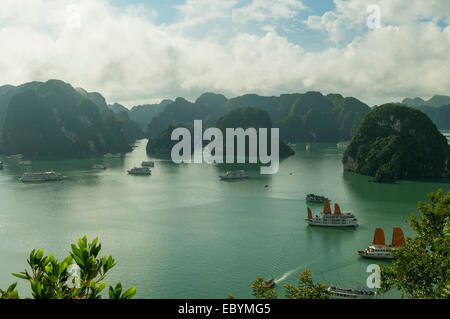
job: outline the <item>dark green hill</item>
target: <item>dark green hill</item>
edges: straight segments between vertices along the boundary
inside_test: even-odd
[[[151,122],[153,118],[159,115],[165,108],[169,104],[174,102],[171,100],[164,100],[158,104],[148,104],[135,106],[129,111],[129,115],[130,119],[138,123],[143,131],[147,133],[148,126]]]
[[[124,138],[122,124],[117,121],[114,113],[108,110],[102,111],[103,107],[93,102],[87,94],[81,94],[79,90],[75,90],[71,85],[57,80],[51,80],[44,83],[40,82],[32,82],[16,87],[14,95],[9,99],[0,130],[0,151],[4,154],[22,154],[32,156],[60,156],[83,155],[126,152],[132,150]],[[99,104],[102,100],[99,94],[92,95]]]
[[[194,104],[182,98],[178,98],[172,103],[166,106],[163,112],[153,118],[148,128],[148,136],[151,138],[157,137],[167,126],[179,124],[188,125],[193,125],[194,120],[203,120],[203,127],[205,128],[214,125],[218,118],[225,113],[226,110],[223,101],[223,95],[209,93],[204,95],[202,95]]]
[[[261,109],[258,109],[247,107],[232,110],[218,120],[216,125],[222,132],[224,140],[224,155],[225,153],[225,146],[227,142],[226,135],[226,128],[243,128],[244,130],[248,128],[254,128],[257,130],[260,128],[268,128],[268,134],[267,140],[268,146],[268,152],[271,152],[270,146],[271,140],[270,130],[272,126],[271,120],[267,112]],[[295,154],[293,150],[280,139],[279,144],[279,154],[280,158],[285,158]],[[245,146],[247,146],[246,153],[248,156],[248,139]],[[235,142],[235,155],[237,150],[237,146]]]
[[[398,179],[433,178],[449,177],[450,148],[445,137],[441,134],[429,118],[422,112],[413,108],[392,104],[386,104],[373,110],[364,118],[343,157],[344,169],[367,175],[373,176],[376,182],[393,182]]]

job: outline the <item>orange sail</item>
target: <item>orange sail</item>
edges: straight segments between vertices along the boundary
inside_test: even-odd
[[[308,208],[308,219],[312,219],[312,213],[310,208],[308,206],[307,210]]]
[[[401,229],[402,228],[397,227],[393,229],[392,246],[395,247],[399,247],[404,245],[405,244],[405,240],[404,235]]]
[[[376,228],[374,237],[372,245],[384,246],[386,245],[385,243],[385,239],[384,232],[381,228]]]
[[[323,212],[325,214],[331,214],[331,209],[329,201],[325,201],[324,203],[324,207]]]
[[[334,211],[335,213],[333,214],[337,215],[341,215],[341,211],[339,206],[336,202],[334,205]]]

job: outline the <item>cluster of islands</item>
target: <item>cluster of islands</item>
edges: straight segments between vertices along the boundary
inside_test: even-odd
[[[439,130],[450,130],[450,96],[435,96],[427,101],[417,98],[408,98],[399,103],[391,103],[371,107],[356,98],[333,94],[324,95],[319,92],[296,93],[270,97],[248,94],[229,99],[220,94],[204,93],[194,103],[180,97],[175,100],[164,100],[160,104],[136,106],[130,109],[118,104],[108,105],[101,93],[93,93],[58,80],[50,80],[46,82],[32,82],[17,86],[0,86],[0,154],[6,156],[43,157],[48,158],[102,156],[106,154],[123,154],[131,151],[133,143],[139,139],[148,138],[147,153],[156,156],[167,156],[176,142],[171,140],[171,131],[177,127],[193,128],[194,120],[202,120],[205,128],[216,127],[222,130],[229,127],[280,128],[280,159],[287,158],[295,153],[289,144],[300,142],[339,142],[350,141],[343,157],[344,170],[371,176],[373,181],[392,183],[399,179],[450,178],[450,148],[447,140]]]
[[[344,149],[342,160],[343,170],[369,176],[371,182],[394,183],[399,180],[436,179],[447,181],[450,177],[450,138],[443,135],[441,131],[450,130],[450,97],[436,96],[427,101],[419,98],[408,98],[399,103],[390,103],[371,107],[356,98],[333,94],[324,95],[319,92],[296,93],[270,97],[249,94],[229,99],[220,94],[204,93],[194,103],[182,98],[163,101],[159,104],[134,106],[131,110],[119,104],[109,105],[100,93],[93,93],[58,80],[52,80],[45,82],[32,82],[17,86],[0,86],[0,155],[28,166],[37,158],[53,159],[87,157],[113,159],[132,151],[136,140],[147,139],[146,152],[153,157],[168,157],[177,141],[171,140],[171,133],[176,128],[182,127],[192,131],[196,120],[202,120],[204,128],[216,127],[225,133],[225,128],[278,128],[280,133],[280,160],[295,155],[293,144],[306,143],[307,152],[313,143],[335,143]],[[323,210],[315,216],[309,207],[305,221],[308,225],[324,227],[358,227],[357,215],[341,212],[340,204],[334,203],[334,213],[330,205],[331,200],[321,195],[308,194],[305,201],[323,204]],[[404,235],[400,228],[394,227],[391,245],[386,245],[382,228],[376,228],[372,245],[356,253],[364,258],[391,259],[391,250],[404,245]],[[28,171],[20,178],[22,182],[58,181],[65,178],[56,172],[36,172]],[[333,293],[339,296],[357,298],[371,298],[374,294],[368,291],[330,287]],[[143,161],[140,167],[129,168],[128,174],[150,176],[155,165],[154,161]],[[220,176],[221,180],[250,178],[245,170],[230,170]],[[103,170],[108,167],[96,163],[91,169]],[[275,286],[274,278],[265,282],[270,287]],[[4,164],[0,160],[0,171]]]

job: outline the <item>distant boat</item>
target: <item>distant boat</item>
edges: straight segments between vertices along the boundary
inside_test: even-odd
[[[338,149],[343,149],[347,148],[350,143],[349,141],[340,141],[342,142],[338,142],[337,145]]]
[[[311,147],[310,143],[307,143],[306,146],[306,151],[308,151],[312,148]]]
[[[275,285],[275,280],[272,276],[272,278],[264,282],[265,287],[268,288],[273,288]]]
[[[23,157],[23,155],[21,154],[17,154],[15,155],[11,155],[6,158],[10,159],[22,159]]]
[[[393,259],[391,253],[393,249],[397,249],[405,244],[405,240],[403,232],[399,227],[393,228],[393,234],[392,241],[391,245],[386,245],[385,240],[384,231],[380,228],[376,228],[373,241],[369,247],[362,251],[358,251],[358,255],[366,258],[381,259]]]
[[[372,291],[365,289],[360,289],[356,288],[352,289],[341,288],[333,286],[329,286],[327,290],[331,293],[334,298],[356,299],[373,299],[376,293]]]
[[[30,161],[23,161],[19,162],[19,165],[30,165],[33,163]]]
[[[324,203],[326,201],[332,201],[328,199],[328,198],[322,195],[308,194],[306,196],[306,201],[310,202],[319,203]]]
[[[118,153],[114,154],[110,153],[108,153],[103,156],[106,158],[118,158],[122,157],[122,154]]]
[[[310,208],[307,208],[308,216],[305,220],[308,224],[312,226],[333,227],[354,227],[358,226],[357,220],[353,214],[347,213],[346,214],[342,213],[338,204],[333,205],[335,210],[333,215],[332,213],[329,201],[325,201],[323,211],[320,215],[313,216]]]
[[[146,167],[154,167],[155,165],[156,164],[152,161],[143,161],[141,164],[141,166]]]
[[[100,164],[96,164],[91,168],[96,169],[105,170],[106,168],[106,166]]]
[[[0,169],[3,169],[3,163],[4,162],[0,161]]]
[[[238,171],[229,171],[224,174],[219,176],[222,180],[242,179],[248,178],[248,176],[244,170],[240,170]]]
[[[135,167],[130,170],[128,170],[128,174],[133,175],[140,175],[147,176],[151,175],[151,170],[147,167]]]
[[[46,182],[59,181],[63,179],[64,178],[60,175],[54,172],[34,172],[32,173],[28,172],[23,174],[23,175],[19,180],[22,182],[31,182],[29,183],[36,182]]]

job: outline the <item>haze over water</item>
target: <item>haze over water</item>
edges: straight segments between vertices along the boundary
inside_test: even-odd
[[[337,149],[336,144],[312,144],[312,149],[307,153],[304,144],[296,144],[296,155],[281,162],[279,173],[272,176],[260,176],[257,168],[248,172],[251,178],[241,181],[220,181],[218,177],[227,167],[204,164],[176,165],[166,160],[157,160],[151,177],[130,176],[125,172],[148,158],[145,152],[146,140],[138,142],[133,152],[120,159],[33,160],[30,171],[55,171],[69,177],[66,181],[43,184],[22,184],[17,179],[28,169],[16,160],[2,158],[4,169],[0,171],[0,287],[5,288],[17,279],[9,273],[24,271],[29,252],[34,248],[44,248],[46,254],[53,253],[60,259],[68,254],[72,242],[86,234],[90,240],[98,236],[103,247],[102,254],[112,254],[118,263],[108,278],[109,285],[120,280],[124,286],[137,286],[137,298],[225,298],[229,293],[241,298],[251,297],[250,283],[258,276],[275,277],[280,288],[284,284],[297,282],[300,270],[307,268],[312,270],[315,281],[346,287],[365,286],[367,265],[379,262],[358,257],[356,251],[367,247],[371,243],[376,226],[384,229],[387,243],[391,241],[393,227],[401,226],[406,235],[412,234],[407,222],[407,216],[417,213],[417,201],[426,199],[426,194],[441,188],[448,192],[450,184],[441,183],[401,181],[394,185],[369,183],[369,177],[343,172],[341,160],[343,151]],[[323,194],[340,204],[342,212],[353,212],[361,224],[356,230],[309,227],[304,221],[307,205],[304,198],[307,193]],[[104,171],[91,170],[93,164],[105,164],[108,168]],[[314,214],[322,210],[322,205],[310,204]],[[29,291],[27,284],[19,281],[19,290]],[[285,295],[279,287],[280,297]]]

